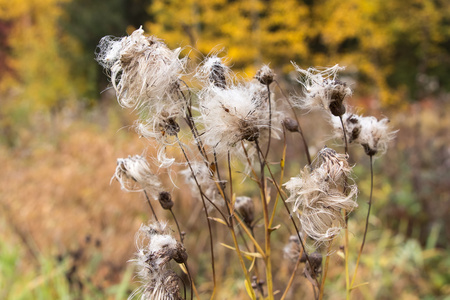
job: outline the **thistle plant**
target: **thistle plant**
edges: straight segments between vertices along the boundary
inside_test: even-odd
[[[157,147],[156,154],[149,164],[145,157],[137,155],[118,160],[114,177],[126,191],[143,191],[152,212],[151,222],[142,226],[137,237],[138,250],[134,260],[142,286],[130,297],[139,295],[141,299],[158,299],[215,298],[221,284],[216,273],[227,274],[226,270],[216,268],[216,234],[211,222],[216,222],[225,228],[229,238],[220,243],[234,252],[242,270],[245,289],[251,299],[274,299],[277,290],[283,292],[281,298],[285,300],[294,281],[303,280],[295,275],[297,270],[304,263],[303,275],[309,281],[315,299],[323,299],[328,265],[335,252],[333,248],[345,233],[345,266],[347,298],[354,287],[356,273],[366,237],[372,199],[373,178],[372,157],[386,152],[389,143],[396,135],[389,128],[387,118],[379,121],[373,117],[364,117],[353,114],[348,102],[352,94],[351,88],[337,77],[344,68],[337,65],[326,69],[310,68],[305,70],[293,63],[304,96],[280,97],[285,94],[279,87],[274,71],[267,65],[262,66],[250,82],[237,77],[218,54],[208,56],[195,67],[187,66],[187,57],[181,57],[182,49],[171,50],[163,41],[153,36],[146,36],[141,28],[124,38],[105,37],[99,43],[96,60],[105,68],[120,105],[137,111],[136,131]],[[208,227],[211,265],[212,289],[199,294],[195,286],[196,276],[188,271],[187,258],[190,250],[184,241],[197,238],[185,224],[180,224],[173,210],[182,199],[175,199],[170,192],[184,183],[174,183],[174,178],[169,178],[173,186],[164,185],[159,176],[170,173],[169,168],[174,168],[182,175],[193,196],[199,199],[205,217],[200,221]],[[348,219],[358,206],[358,188],[353,175],[353,166],[349,162],[348,145],[361,144],[371,163],[371,193],[364,234],[352,282],[349,276]],[[331,124],[334,139],[343,141],[344,151],[324,146],[312,160],[309,147],[296,110],[310,111],[318,109],[324,113],[323,122]],[[289,180],[284,179],[287,143],[286,134],[300,133],[308,164]],[[274,261],[276,251],[284,251],[285,259],[295,263],[290,279],[284,287],[274,280],[273,274],[280,262]],[[169,210],[180,239],[174,238],[170,223],[158,216],[151,202],[158,202],[163,210]],[[276,230],[294,232],[285,247],[272,243],[272,235]],[[274,226],[274,222],[287,215],[290,220],[288,224]],[[251,185],[256,186],[260,194],[244,194]],[[183,280],[183,272],[189,279],[188,290]],[[282,146],[282,153],[275,153],[277,143]],[[238,183],[237,174],[245,179]]]

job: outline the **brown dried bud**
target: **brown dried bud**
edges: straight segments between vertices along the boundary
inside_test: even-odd
[[[255,210],[253,201],[250,197],[242,196],[240,197],[236,197],[235,208],[242,216],[246,225],[250,227],[252,226],[252,222],[254,221],[254,210]]]
[[[272,69],[271,69],[266,65],[259,70],[257,72],[255,76],[255,77],[260,83],[265,85],[269,85],[273,82],[275,74],[274,73]]]
[[[216,86],[220,88],[225,89],[226,87],[226,81],[225,70],[224,66],[220,63],[219,62],[215,62],[211,67],[211,71],[209,77],[210,82],[214,84]]]
[[[245,120],[240,120],[239,123],[240,128],[241,140],[246,140],[252,142],[258,139],[259,135],[259,129],[255,126],[254,126],[249,122]]]
[[[171,194],[168,192],[160,192],[159,195],[158,199],[163,209],[168,210],[169,210],[173,207],[174,203],[172,200]]]
[[[283,125],[288,131],[293,132],[299,132],[299,125],[297,121],[291,118],[287,117],[282,121]]]
[[[378,150],[377,149],[369,148],[371,147],[367,144],[362,144],[363,148],[364,148],[365,152],[368,156],[373,156],[377,154]]]
[[[312,265],[314,270],[318,270],[321,266],[322,262],[322,254],[321,254],[318,252],[314,252],[310,255],[309,256],[309,260]]]
[[[171,117],[169,117],[167,118],[162,120],[159,125],[160,130],[163,134],[164,135],[166,134],[170,136],[176,136],[180,130],[179,124],[176,122],[175,118]]]
[[[184,263],[187,261],[188,257],[188,255],[184,247],[181,243],[177,243],[177,247],[176,251],[173,252],[171,257],[175,262],[180,263]]]
[[[331,101],[329,106],[331,113],[335,116],[342,116],[346,111],[345,104],[344,106],[343,102],[345,98],[348,94],[347,84],[340,81],[336,80],[332,83],[334,87],[331,93]]]

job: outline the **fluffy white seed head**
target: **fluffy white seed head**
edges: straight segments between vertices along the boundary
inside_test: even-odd
[[[140,299],[180,299],[179,290],[178,276],[175,272],[171,270],[169,262],[173,260],[178,263],[186,262],[187,258],[187,254],[183,245],[175,240],[168,229],[166,223],[155,222],[148,225],[142,225],[136,236],[137,253],[135,257],[132,261],[136,264],[138,277],[141,279],[142,286],[129,297],[131,298],[140,293]]]
[[[384,154],[388,148],[388,143],[395,138],[397,131],[392,131],[389,126],[389,120],[386,118],[379,120],[373,116],[365,117],[350,113],[345,113],[342,117],[346,133],[346,136],[349,143],[359,144],[363,146],[366,153],[368,155]],[[333,117],[332,120],[332,124],[334,128],[334,136],[343,139],[343,132],[341,123],[339,118]]]
[[[350,174],[351,168],[348,164],[346,155],[337,154],[334,150],[325,147],[319,153],[318,165],[311,171],[308,166],[301,172],[300,176],[291,178],[284,186],[290,191],[290,196],[287,201],[294,202],[293,209],[300,212],[300,221],[303,229],[307,235],[319,244],[331,240],[338,235],[341,229],[345,226],[345,222],[341,214],[341,210],[352,211],[357,205],[355,200],[357,192],[357,185],[350,185],[346,183],[347,179]]]
[[[219,88],[226,88],[226,86],[232,83],[232,77],[230,68],[224,64],[223,59],[218,57],[217,55],[211,55],[206,57],[196,70],[195,77],[200,80],[203,84],[215,86]]]
[[[142,191],[144,190],[156,200],[161,189],[161,183],[156,175],[151,172],[150,167],[147,161],[143,156],[136,155],[125,158],[121,158],[117,159],[117,165],[115,173],[112,179],[116,179],[120,184],[122,189],[126,191]]]
[[[274,126],[282,123],[277,120],[279,115],[275,109],[275,101],[271,101],[272,109],[272,121],[270,121],[269,114],[269,106],[268,95],[265,87],[259,84],[249,83],[233,85],[225,89],[215,86],[209,86],[200,92],[199,97],[200,113],[199,122],[204,126],[204,133],[202,136],[204,143],[214,149],[219,154],[223,154],[233,150],[242,141],[254,141],[266,135],[270,127],[274,129],[273,133],[276,137],[277,130]]]
[[[329,111],[336,117],[345,113],[345,107],[344,102],[352,93],[351,89],[344,83],[337,79],[337,73],[345,68],[338,65],[322,70],[311,68],[305,70],[293,63],[296,70],[300,75],[298,81],[303,87],[304,97],[298,99],[297,106],[303,109],[309,110],[322,109]]]
[[[134,108],[144,105],[152,107],[160,107],[166,104],[174,104],[164,102],[173,102],[176,94],[178,79],[184,69],[185,63],[185,59],[179,59],[180,49],[171,50],[160,40],[153,36],[145,36],[142,27],[129,36],[121,38],[105,37],[99,42],[96,60],[105,68],[109,74],[119,102],[123,107]],[[171,99],[167,99],[166,95],[172,95]]]
[[[261,84],[265,85],[269,85],[273,82],[275,74],[274,73],[272,69],[267,65],[263,65],[257,72],[255,76],[255,80],[256,78]]]

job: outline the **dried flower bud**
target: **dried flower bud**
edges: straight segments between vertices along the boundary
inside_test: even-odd
[[[272,69],[271,69],[266,65],[265,65],[260,69],[258,70],[255,76],[255,77],[260,83],[265,85],[269,85],[273,82],[275,74],[274,73]]]
[[[188,255],[184,247],[181,243],[177,243],[176,250],[174,251],[173,252],[171,256],[174,261],[178,263],[183,263],[187,262],[188,256]]]
[[[386,152],[390,140],[394,139],[397,131],[391,131],[388,125],[389,120],[386,118],[377,121],[377,118],[371,116],[365,117],[350,113],[346,113],[341,117],[344,124],[345,132],[349,142],[350,143],[360,144],[364,149],[366,154],[370,156]],[[334,128],[335,136],[338,137],[343,138],[343,132],[341,123],[338,118],[333,118],[332,121]]]
[[[225,68],[221,62],[219,61],[215,61],[211,67],[209,78],[210,82],[217,87],[224,89],[226,88],[226,83]]]
[[[306,261],[306,255],[301,246],[300,241],[298,236],[294,235],[293,235],[289,237],[289,242],[284,248],[284,253],[285,257],[292,261],[294,264],[297,260],[301,252],[300,262],[305,263]]]
[[[159,198],[158,196],[159,204],[160,202],[162,208],[166,210],[170,210],[173,207],[174,203],[172,200],[171,194],[168,192],[162,191],[164,192],[159,193]]]
[[[330,110],[331,114],[335,116],[342,116],[346,111],[344,103],[345,99],[352,95],[352,90],[344,83],[336,79],[338,72],[345,68],[336,65],[330,68],[320,69],[310,68],[306,70],[302,69],[294,64],[294,66],[301,76],[298,81],[303,85],[305,95],[299,102],[297,105],[304,109],[321,109]]]
[[[313,269],[319,269],[321,267],[322,261],[322,254],[318,252],[313,252],[313,253],[309,255],[309,260],[311,263],[313,267]]]
[[[345,99],[348,95],[347,87],[346,83],[344,83],[338,80],[334,80],[333,85],[332,83],[333,89],[332,88],[331,91],[330,102],[329,106],[331,113],[335,116],[342,116],[346,111],[345,105],[343,103]]]
[[[142,225],[136,237],[136,244],[138,248],[135,259],[133,260],[136,264],[138,276],[142,285],[135,293],[141,293],[140,299],[181,299],[179,292],[179,287],[178,276],[171,268],[170,261],[173,260],[178,263],[183,263],[187,261],[187,254],[184,246],[173,238],[170,231],[165,223],[154,222],[148,225]]]
[[[250,197],[242,196],[238,197],[236,197],[235,208],[242,216],[246,225],[250,227],[252,226],[252,222],[254,221],[254,210],[255,210],[253,201]]]
[[[176,122],[175,118],[171,117],[170,117],[163,119],[159,124],[159,128],[163,135],[176,136],[180,130],[179,124]]]
[[[283,123],[283,125],[288,131],[293,132],[299,132],[299,125],[297,121],[291,118],[288,118],[288,117],[284,119],[282,123]]]

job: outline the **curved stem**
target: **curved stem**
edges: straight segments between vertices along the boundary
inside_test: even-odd
[[[270,86],[271,85],[267,84],[268,101],[269,109],[269,132],[267,148],[266,151],[265,156],[266,160],[270,149],[271,140],[272,126],[272,114],[271,101],[271,97]]]
[[[267,166],[267,170],[268,170],[274,184],[287,211],[295,229],[297,236],[299,236],[300,243],[306,257],[306,259],[311,266],[312,266],[312,264],[306,250],[302,239],[300,235],[300,232],[293,218],[290,210],[286,202],[286,201],[282,195],[282,193],[281,189],[276,181],[274,176],[268,164]],[[316,282],[318,283],[317,280],[316,278]]]
[[[293,271],[292,272],[291,276],[289,280],[285,290],[280,300],[284,300],[285,299],[290,288],[293,282],[293,280],[295,276],[297,270],[300,263],[303,252],[303,249],[301,249],[296,263]]]
[[[298,131],[300,134],[301,135],[305,150],[306,155],[307,157],[308,163],[311,167],[311,157],[310,155],[308,146],[302,130],[301,127],[298,117],[293,106],[286,95],[278,82],[279,81],[275,81],[278,87],[286,100],[286,101],[290,107],[294,115],[295,119],[297,122],[299,130]]]
[[[260,169],[261,175],[260,182],[262,198],[263,210],[265,230],[265,255],[266,277],[268,291],[268,295],[269,299],[273,299],[273,285],[271,263],[271,249],[270,236],[269,217],[268,206],[266,196],[266,181],[264,172],[266,163],[265,157],[262,157],[262,152],[259,145],[258,140],[256,140],[255,144],[257,148],[258,158],[260,162]]]
[[[203,192],[199,183],[198,182],[189,160],[183,146],[182,145],[177,134],[177,140],[179,145],[191,171],[191,173],[195,181],[200,193],[204,210],[208,226],[209,233],[210,237],[210,244],[211,260],[211,264],[213,276],[213,292],[211,298],[213,298],[216,288],[216,284],[215,263],[214,253],[213,238],[212,231],[208,212],[205,201],[205,198]]]
[[[370,155],[370,162],[371,182],[370,195],[368,205],[368,211],[366,219],[365,228],[363,238],[363,240],[359,251],[355,269],[350,286],[350,290],[351,290],[354,284],[356,277],[359,264],[361,256],[365,243],[367,232],[368,231],[369,219],[371,208],[372,201],[373,185],[373,166],[372,155]]]
[[[326,279],[328,270],[329,262],[330,255],[329,254],[332,244],[333,240],[331,240],[327,252],[325,263],[324,271],[323,273],[321,285],[320,284],[319,300],[321,300],[323,299],[324,289]]]
[[[170,209],[171,215],[172,213],[173,218],[175,221],[179,234],[180,238],[180,242],[183,243],[184,237],[181,231],[179,224],[175,215],[176,214],[174,214],[172,209]]]
[[[157,222],[159,222],[155,212],[152,206],[147,193],[145,189],[144,188],[144,193],[148,204],[150,207],[154,217]]]
[[[348,156],[348,144],[347,139],[346,132],[343,121],[342,116],[339,116],[339,117],[343,131],[343,133],[345,144],[345,152]]]

